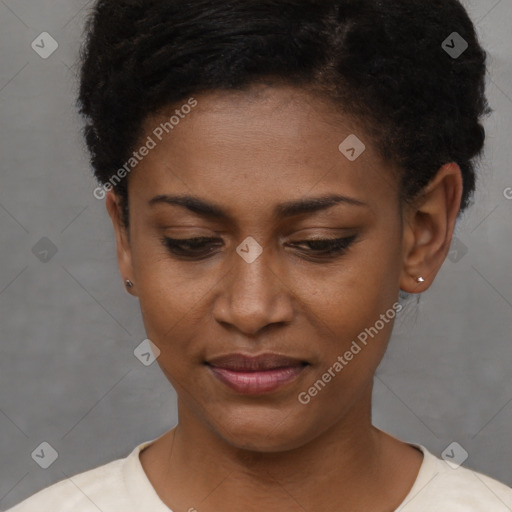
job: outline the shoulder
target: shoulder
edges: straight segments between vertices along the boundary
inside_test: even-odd
[[[120,501],[122,495],[121,466],[122,460],[117,460],[104,465],[73,476],[58,482],[34,494],[6,512],[32,512],[36,510],[43,512],[96,512],[111,509],[112,504]],[[104,505],[108,504],[108,508]]]
[[[103,465],[75,475],[60,481],[39,491],[7,511],[8,512],[32,512],[36,511],[43,512],[97,512],[101,510],[116,512],[127,512],[131,509],[130,488],[131,468],[136,462],[139,452],[147,443],[143,443],[135,448],[127,457],[115,460]]]
[[[437,510],[447,510],[455,512],[510,512],[512,508],[512,488],[486,475],[465,467],[452,464],[440,459],[431,453],[423,446],[415,445],[421,448],[424,454],[424,460],[418,478],[410,492],[396,512],[419,512]]]

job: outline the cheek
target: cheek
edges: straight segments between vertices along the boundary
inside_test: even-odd
[[[297,394],[297,400],[312,417],[321,417],[328,423],[343,415],[359,401],[364,404],[366,400],[360,400],[367,389],[371,386],[375,372],[383,357],[392,331],[394,319],[400,307],[394,303],[383,304],[370,294],[363,309],[350,300],[337,302],[338,308],[320,312],[321,317],[316,330],[314,342],[319,343],[315,351],[318,356],[318,362],[314,366],[310,375]]]
[[[329,269],[304,272],[294,278],[301,287],[296,288],[297,296],[304,299],[303,316],[307,317],[306,323],[313,327],[312,333],[319,361],[311,384],[319,379],[330,367],[332,372],[324,377],[331,381],[325,386],[331,390],[323,394],[326,400],[340,400],[335,390],[349,389],[356,393],[374,373],[386,349],[397,313],[401,308],[398,302],[398,285],[400,272],[399,245],[395,243],[397,239],[389,241],[389,237],[362,241],[352,255]]]
[[[192,335],[191,329],[200,324],[204,317],[200,309],[202,299],[212,285],[207,275],[202,279],[193,278],[190,273],[184,273],[181,266],[172,261],[163,248],[154,247],[152,254],[136,254],[133,259],[137,283],[137,290],[142,316],[148,337],[162,350],[162,355],[170,349],[174,351],[188,346],[187,341]]]
[[[327,266],[313,266],[294,269],[287,279],[293,284],[294,295],[299,299],[305,315],[309,315],[311,323],[330,328],[331,333],[346,340],[355,336],[362,330],[374,324],[377,319],[391,307],[397,299],[399,288],[399,280],[401,269],[399,254],[399,246],[367,240],[360,243],[349,256],[335,264]]]

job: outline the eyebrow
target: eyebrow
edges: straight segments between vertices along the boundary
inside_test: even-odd
[[[344,204],[361,207],[369,207],[365,203],[354,198],[349,197],[336,194],[307,198],[282,203],[275,206],[273,213],[275,218],[296,216],[301,214],[312,213],[328,209],[338,204]],[[198,215],[214,219],[228,221],[232,219],[228,212],[218,205],[190,195],[158,195],[148,201],[149,205],[163,204],[176,205],[185,208]]]

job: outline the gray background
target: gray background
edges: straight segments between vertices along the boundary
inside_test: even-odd
[[[0,509],[5,510],[40,489],[69,476],[127,455],[137,443],[157,437],[177,423],[175,394],[156,364],[146,367],[132,353],[145,337],[137,300],[125,292],[116,262],[113,231],[103,203],[92,196],[95,185],[81,138],[81,123],[74,108],[75,92],[74,72],[85,14],[91,3],[84,0],[0,0],[0,259],[0,436]],[[512,317],[512,274],[511,270],[512,200],[507,200],[503,191],[512,185],[510,169],[512,121],[512,3],[508,0],[476,0],[466,3],[489,55],[488,97],[495,112],[486,122],[487,150],[481,165],[476,203],[458,223],[456,235],[459,242],[430,290],[423,294],[418,306],[414,296],[397,320],[391,346],[375,378],[374,420],[377,426],[407,441],[422,443],[438,456],[455,440],[470,454],[465,465],[512,485],[512,381],[510,377]],[[46,30],[60,43],[56,52],[45,60],[31,48],[31,41]],[[53,445],[60,457],[47,469],[40,468],[30,456],[43,440]],[[45,236],[57,247],[57,253],[44,263],[31,250]]]

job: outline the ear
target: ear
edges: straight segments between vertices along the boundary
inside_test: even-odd
[[[105,202],[108,213],[112,221],[115,233],[116,241],[116,249],[119,268],[123,279],[123,284],[127,279],[134,280],[134,275],[132,263],[132,257],[129,236],[129,231],[124,225],[122,221],[122,209],[120,199],[113,191],[109,191],[106,196]],[[127,288],[128,292],[133,295],[138,295],[134,292],[134,288]]]
[[[407,293],[420,293],[429,288],[443,263],[449,251],[455,224],[460,207],[463,185],[460,167],[454,163],[450,163],[441,167],[436,175],[426,187],[414,205],[407,207],[404,216],[403,251],[403,267],[400,282],[400,288]],[[419,276],[424,278],[424,282],[416,282]]]

